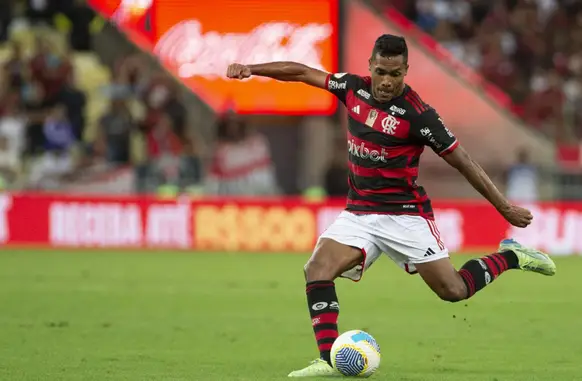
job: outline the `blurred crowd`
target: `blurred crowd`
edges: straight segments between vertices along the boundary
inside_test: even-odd
[[[134,165],[137,179],[136,192],[155,192],[160,186],[171,187],[187,192],[227,195],[275,194],[277,188],[269,144],[265,137],[248,126],[243,118],[231,110],[219,115],[213,129],[217,135],[210,147],[200,142],[199,137],[189,126],[188,113],[180,97],[179,84],[166,73],[159,70],[153,70],[145,64],[149,60],[144,55],[139,54],[120,59],[114,70],[113,80],[106,90],[111,101],[109,110],[100,120],[99,133],[95,142],[93,155],[106,157],[109,162]]]
[[[75,142],[83,136],[85,95],[76,88],[72,66],[68,52],[58,52],[49,39],[37,38],[35,49],[29,57],[25,57],[21,45],[15,41],[10,44],[10,55],[4,63],[0,85],[0,171],[5,181],[12,182],[16,181],[27,159],[36,159],[30,165],[30,173],[27,181],[33,186],[70,173],[72,169],[70,150]]]
[[[2,57],[0,76],[0,186],[11,188],[49,188],[74,175],[77,169],[74,150],[79,148],[78,143],[82,141],[86,124],[86,94],[78,88],[72,59],[74,50],[82,51],[89,49],[89,31],[93,13],[83,2],[75,0],[41,1],[0,1],[0,46]],[[71,31],[65,44],[59,44],[52,33],[57,14],[68,20]],[[25,47],[22,39],[11,39],[13,31],[38,27],[36,37]]]
[[[26,1],[24,16],[31,25],[58,29],[55,23],[63,14],[70,24],[62,45],[42,29],[38,29],[31,48],[10,37],[10,19],[0,19],[0,52],[2,56],[2,69],[0,73],[0,188],[7,186],[20,189],[55,189],[76,181],[81,183],[92,174],[131,173],[132,191],[150,193],[165,189],[227,195],[280,194],[268,139],[232,110],[218,116],[211,129],[216,133],[211,142],[205,142],[191,126],[189,109],[183,98],[183,92],[176,80],[151,63],[152,58],[142,53],[130,54],[117,59],[107,69],[106,80],[99,80],[100,107],[96,116],[89,109],[96,94],[80,85],[80,75],[75,62],[81,52],[91,54],[91,29],[96,17],[82,1],[63,0],[54,2]],[[456,56],[509,94],[517,106],[516,111],[534,127],[563,139],[582,138],[582,2],[563,0],[379,0],[380,5],[393,5],[450,50]],[[340,147],[331,159],[322,184],[329,195],[342,196],[347,192],[345,155]],[[529,167],[520,162],[520,170],[512,172],[531,177]],[[0,2],[0,7],[13,3]]]
[[[458,58],[483,74],[485,78],[510,95],[515,104],[515,111],[531,125],[563,141],[575,138],[582,139],[582,1],[576,0],[401,0],[381,1],[375,2],[393,6],[431,35]]]
[[[196,142],[188,133],[186,108],[180,100],[178,94],[178,85],[164,72],[151,70],[145,65],[146,59],[141,55],[133,55],[119,60],[113,68],[111,84],[103,88],[109,103],[109,107],[99,120],[97,133],[91,147],[91,157],[98,157],[112,165],[134,165],[137,192],[152,192],[161,184],[181,187],[185,185],[199,183],[201,174]]]
[[[80,85],[78,69],[75,64],[78,54],[91,52],[91,26],[97,16],[81,1],[66,1],[44,2],[29,1],[25,3],[18,22],[25,22],[24,30],[33,30],[34,42],[26,46],[17,38],[11,38],[11,28],[16,22],[10,18],[0,23],[0,36],[2,59],[0,75],[0,188],[25,189],[61,189],[77,181],[92,184],[91,179],[103,175],[114,177],[116,173],[131,173],[131,190],[142,193],[187,191],[221,194],[254,194],[276,193],[277,189],[268,141],[260,134],[250,128],[233,111],[218,117],[215,128],[217,136],[210,149],[200,142],[198,135],[190,128],[188,111],[180,96],[180,85],[170,76],[153,64],[150,56],[140,53],[119,57],[106,71],[108,80],[98,79],[98,94],[90,94]],[[89,98],[99,97],[98,115],[90,119]],[[57,24],[65,18],[69,31],[59,34]],[[11,17],[16,8],[3,1],[0,5]]]

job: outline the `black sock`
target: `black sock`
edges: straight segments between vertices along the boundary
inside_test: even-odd
[[[458,272],[461,276],[466,285],[468,294],[466,298],[469,298],[482,289],[498,277],[502,273],[510,269],[515,269],[519,268],[517,256],[512,252],[508,251],[501,253],[497,253],[477,259],[473,259],[466,262]]]
[[[315,281],[306,283],[306,291],[309,311],[311,316],[312,324],[321,358],[328,362],[331,366],[330,353],[333,343],[338,336],[337,322],[339,313],[339,307],[338,300],[335,289],[335,285],[333,281]]]

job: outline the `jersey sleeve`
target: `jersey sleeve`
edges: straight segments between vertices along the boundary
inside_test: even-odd
[[[431,147],[435,153],[442,157],[454,151],[458,147],[459,142],[455,136],[445,125],[438,113],[434,109],[430,109],[420,115],[417,123],[413,123],[414,127],[411,130],[412,134],[425,145]]]
[[[333,94],[340,100],[344,103],[346,102],[346,97],[349,90],[354,88],[358,79],[358,76],[346,73],[337,73],[333,74],[328,74],[326,81],[326,90]]]

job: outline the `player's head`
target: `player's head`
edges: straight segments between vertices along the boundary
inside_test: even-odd
[[[369,62],[369,69],[371,73],[373,95],[376,100],[382,102],[387,102],[396,96],[401,92],[404,85],[404,79],[408,70],[408,50],[406,42],[403,37],[388,34],[384,34],[376,40]]]

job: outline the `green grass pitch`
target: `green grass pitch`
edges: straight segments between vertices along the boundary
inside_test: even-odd
[[[317,354],[305,300],[302,268],[307,256],[290,254],[249,254],[83,251],[14,251],[5,249],[0,252],[0,381],[130,380],[135,381],[221,380],[258,381],[286,380],[288,372],[307,365]],[[470,301],[454,304],[442,302],[430,292],[419,277],[406,274],[386,258],[381,259],[358,284],[343,279],[337,282],[341,308],[340,330],[365,329],[375,336],[382,348],[382,366],[371,380],[524,381],[546,380],[559,381],[582,380],[582,277],[582,262],[580,258],[557,258],[558,273],[554,278],[516,271],[506,273]],[[453,259],[458,265],[468,258],[459,256]]]

